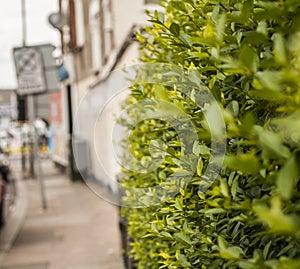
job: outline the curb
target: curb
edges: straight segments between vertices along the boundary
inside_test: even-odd
[[[4,226],[0,231],[0,268],[4,258],[7,253],[11,248],[24,222],[27,213],[28,205],[27,188],[23,180],[18,178],[16,181],[16,188],[17,196],[15,204],[15,208]]]

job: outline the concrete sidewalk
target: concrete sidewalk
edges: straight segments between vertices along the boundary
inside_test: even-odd
[[[38,181],[32,179],[24,180],[27,187],[28,201],[28,209],[24,224],[21,229],[11,248],[5,254],[0,265],[0,269],[123,269],[122,257],[120,247],[120,237],[118,227],[118,221],[117,208],[98,197],[83,183],[74,183],[69,180],[67,176],[58,172],[49,160],[44,160],[42,166],[45,183],[46,197],[48,206],[48,210],[42,210],[41,200]]]

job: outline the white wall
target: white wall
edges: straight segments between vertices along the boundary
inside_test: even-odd
[[[114,24],[114,28],[116,47],[118,47],[121,45],[132,26],[133,25],[140,22],[144,21],[143,6],[144,1],[142,0],[116,0],[114,1],[113,2],[113,6],[114,18],[113,16]]]
[[[108,79],[89,91],[82,99],[77,111],[78,112],[75,118],[75,133],[81,138],[88,141],[90,153],[89,154],[90,163],[89,172],[97,179],[115,191],[117,190],[116,176],[120,171],[120,160],[115,156],[120,149],[117,142],[121,135],[116,128],[117,125],[116,120],[121,112],[122,102],[128,95],[128,87],[130,83],[127,79],[128,75],[120,69],[117,69],[111,73]],[[125,63],[131,63],[137,58],[138,52],[138,47],[135,42],[128,50],[119,65],[123,67]]]
[[[119,160],[115,155],[118,150],[118,146],[114,144],[114,140],[119,139],[121,135],[116,129],[116,117],[121,111],[121,104],[123,99],[128,95],[129,91],[124,90],[130,85],[124,72],[114,70],[107,80],[100,83],[92,89],[90,87],[95,81],[95,77],[91,77],[82,81],[77,85],[76,94],[77,113],[74,119],[74,131],[77,136],[88,142],[89,148],[89,172],[104,184],[110,187],[113,191],[117,191],[117,186],[116,177],[120,170]],[[119,50],[133,25],[146,23],[144,0],[113,0],[113,23],[115,40],[116,46],[115,51],[110,55],[116,55],[116,51]],[[118,64],[116,69],[132,65],[138,62],[138,43],[132,43],[127,49],[122,59],[118,59]],[[106,68],[106,71],[110,68]]]

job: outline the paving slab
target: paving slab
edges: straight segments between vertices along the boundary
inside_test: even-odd
[[[39,186],[39,182],[34,179],[28,179],[23,181],[26,186],[28,198],[28,208],[26,217],[23,225],[10,249],[6,251],[0,262],[0,269],[97,269],[124,269],[122,259],[120,244],[120,237],[118,227],[118,208],[100,198],[83,183],[70,181],[66,174],[60,174],[49,160],[43,160],[42,164],[43,174],[48,209],[43,211]]]

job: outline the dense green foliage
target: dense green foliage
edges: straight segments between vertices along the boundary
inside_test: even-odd
[[[181,142],[173,126],[160,119],[146,119],[132,128],[129,119],[137,117],[137,109],[129,110],[127,124],[132,130],[128,139],[130,152],[136,159],[128,158],[132,166],[145,166],[153,160],[149,146],[153,145],[152,141],[159,138],[164,152],[164,160],[156,168],[144,173],[123,170],[123,185],[127,188],[123,200],[128,207],[123,210],[128,222],[130,235],[132,239],[132,256],[136,261],[137,269],[180,268],[240,268],[244,269],[281,268],[299,269],[300,263],[300,79],[300,0],[290,0],[257,1],[251,0],[174,0],[162,2],[166,9],[166,14],[156,12],[151,19],[153,25],[137,36],[141,45],[141,60],[146,63],[151,62],[167,63],[183,68],[189,74],[196,75],[208,88],[219,103],[226,126],[226,157],[218,177],[206,192],[198,188],[204,180],[202,176],[210,160],[211,150],[211,131],[196,100],[181,92],[174,87],[144,83],[133,86],[128,104],[133,104],[145,100],[151,107],[151,100],[163,99],[174,104],[183,111],[194,124],[199,140],[192,144],[192,153],[188,155],[181,147]],[[170,179],[167,184],[179,186],[179,194],[151,207],[155,193],[147,193],[147,187],[160,184],[175,171],[181,171],[182,175]],[[132,208],[135,199],[143,200],[144,208]],[[141,197],[130,189],[134,187],[143,187]],[[192,176],[186,176],[187,166],[195,168]]]

